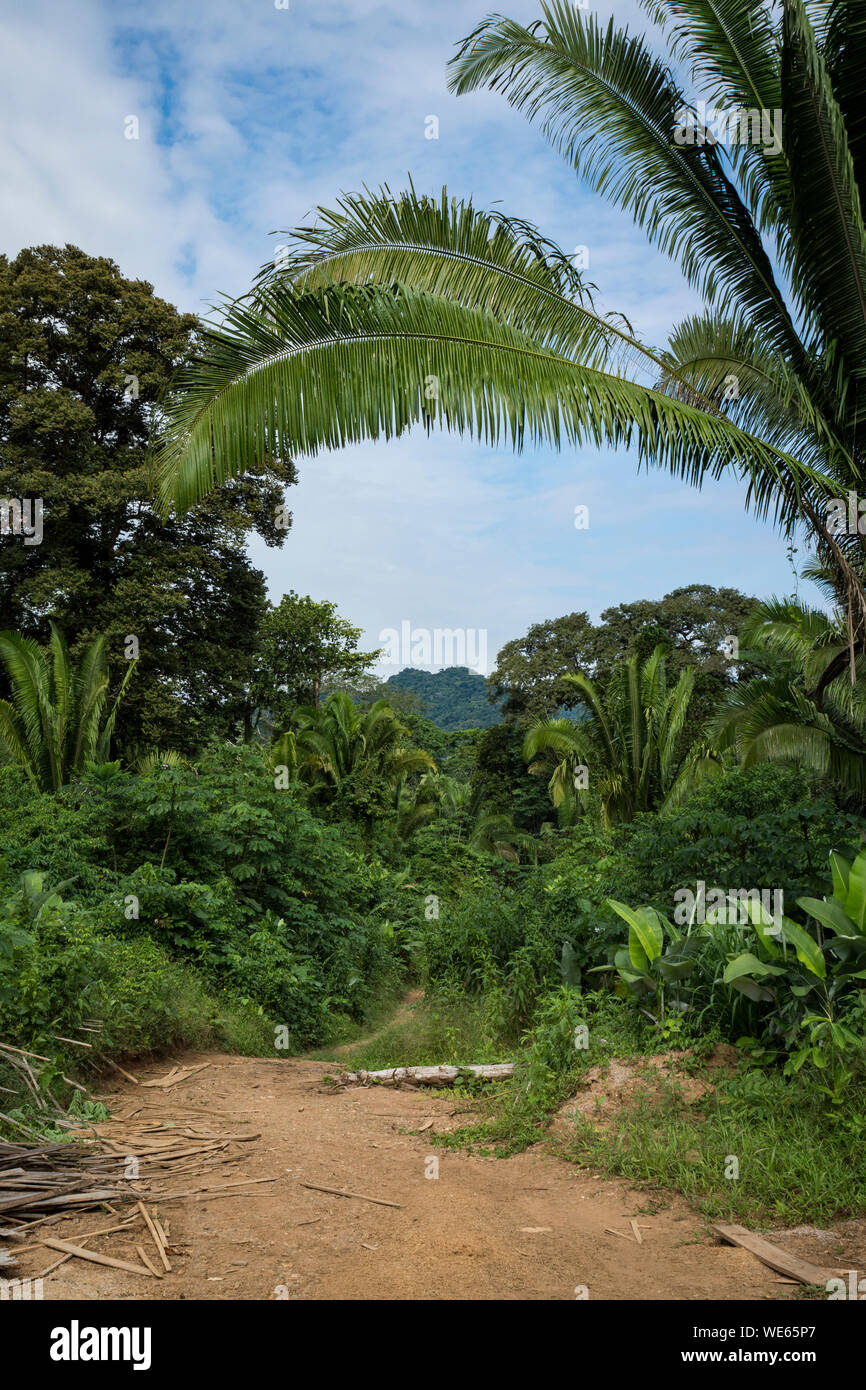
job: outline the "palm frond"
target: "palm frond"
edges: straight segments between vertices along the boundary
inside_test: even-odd
[[[819,485],[819,475],[723,419],[565,356],[484,311],[409,289],[333,285],[303,294],[281,284],[268,291],[267,304],[258,309],[232,304],[224,327],[207,333],[207,353],[183,375],[181,391],[169,408],[170,420],[158,458],[162,504],[183,510],[199,501],[213,486],[278,454],[306,454],[366,439],[394,438],[419,419],[496,444],[508,437],[518,449],[526,442],[627,444],[636,436],[644,458],[695,482],[731,468],[751,478],[757,511],[766,513],[778,499],[772,483],[781,478],[796,492],[803,477]],[[437,384],[434,400],[424,393],[431,380]],[[832,496],[831,479],[822,481]]]
[[[786,150],[798,173],[792,189],[791,226],[798,253],[791,261],[792,281],[800,306],[809,305],[820,321],[825,342],[840,347],[847,373],[857,381],[866,375],[866,227],[845,124],[802,0],[783,0],[783,74],[782,93]]]
[[[540,120],[543,135],[577,172],[615,204],[627,208],[655,245],[677,259],[689,281],[712,303],[722,291],[740,316],[760,324],[771,345],[800,360],[806,357],[759,234],[713,143],[676,143],[677,114],[691,108],[670,69],[655,58],[644,39],[616,28],[612,19],[606,29],[563,0],[541,4],[543,34],[496,15],[489,16],[462,44],[452,66],[451,90],[462,93],[484,86],[503,93],[510,104],[533,121]]]

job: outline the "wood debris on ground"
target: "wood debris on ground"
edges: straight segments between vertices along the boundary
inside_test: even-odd
[[[222,1182],[213,1179],[230,1178],[260,1136],[257,1132],[245,1133],[230,1116],[172,1104],[172,1119],[167,1119],[152,1090],[140,1099],[133,1097],[125,1114],[86,1125],[69,1120],[70,1142],[0,1142],[0,1245],[10,1250],[0,1262],[11,1266],[24,1251],[44,1247],[45,1256],[58,1251],[60,1256],[33,1276],[43,1279],[70,1260],[82,1260],[159,1280],[172,1274],[171,1245],[158,1210],[160,1204],[184,1201],[211,1201],[221,1197],[254,1198],[262,1185],[278,1180],[270,1176]],[[115,1221],[66,1240],[58,1238],[57,1223],[96,1209],[116,1215]],[[131,1244],[113,1256],[89,1247],[100,1238],[129,1232]],[[155,1083],[164,1090],[198,1075],[208,1063],[197,1067],[175,1068]],[[135,1209],[122,1218],[123,1206],[134,1201]]]
[[[398,1067],[374,1071],[346,1072],[336,1079],[341,1085],[362,1084],[398,1085],[408,1082],[433,1085],[449,1085],[460,1079],[472,1077],[487,1081],[502,1080],[513,1076],[514,1063],[495,1064],[475,1064],[460,1066],[447,1065]]]

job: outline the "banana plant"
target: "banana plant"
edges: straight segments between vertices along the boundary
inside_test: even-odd
[[[663,1025],[667,1008],[683,1013],[689,1004],[681,998],[683,985],[694,972],[701,939],[684,935],[668,919],[651,907],[645,906],[634,909],[610,897],[606,902],[629,926],[628,944],[615,952],[613,962],[622,982],[631,994],[644,1001],[654,998],[657,1003],[657,1014],[641,1009],[655,1023]],[[611,967],[603,965],[587,973],[605,973]],[[668,989],[674,990],[674,1000],[668,1001]],[[665,934],[669,941],[665,947]]]
[[[785,1067],[788,1074],[799,1071],[807,1062],[822,1070],[829,1066],[833,1086],[821,1088],[837,1103],[852,1075],[851,1063],[863,1050],[862,1033],[850,1028],[851,1011],[863,1009],[863,993],[852,991],[853,982],[866,979],[866,850],[851,863],[835,852],[830,857],[833,882],[833,896],[822,900],[800,896],[796,904],[817,923],[815,934],[783,915],[773,921],[758,902],[750,902],[747,909],[756,933],[755,949],[730,958],[722,980],[755,1001],[773,1004],[781,1018],[790,1020],[783,1028],[786,1045],[791,1048],[799,1035],[806,1034],[808,1041],[792,1052]],[[802,1007],[791,1009],[794,1001],[803,1001]]]
[[[758,902],[751,901],[746,905],[755,930],[757,956],[751,951],[742,953],[731,959],[724,974],[724,982],[739,989],[753,999],[772,1000],[776,998],[772,977],[786,977],[791,991],[798,999],[814,993],[826,1005],[830,1005],[848,979],[866,979],[866,851],[862,851],[852,865],[838,853],[832,854],[833,896],[821,900],[805,896],[797,899],[797,905],[818,923],[816,936],[783,914],[773,920]],[[790,958],[788,946],[793,948],[796,964]]]

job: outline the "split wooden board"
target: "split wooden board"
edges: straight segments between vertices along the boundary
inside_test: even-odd
[[[711,1226],[712,1231],[725,1241],[748,1250],[766,1265],[780,1273],[808,1285],[825,1286],[828,1280],[839,1276],[840,1270],[821,1267],[786,1251],[739,1225],[720,1223]]]

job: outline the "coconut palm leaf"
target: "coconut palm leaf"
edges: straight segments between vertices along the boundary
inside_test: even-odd
[[[821,24],[824,55],[832,88],[844,121],[857,184],[861,192],[866,186],[866,111],[863,100],[863,74],[866,70],[866,10],[860,0],[828,0],[826,21]]]
[[[540,4],[542,20],[530,29],[497,15],[489,16],[463,43],[452,63],[451,90],[461,94],[485,86],[502,93],[513,107],[541,125],[543,135],[577,172],[616,205],[627,208],[655,245],[678,260],[686,276],[711,303],[723,292],[743,317],[759,324],[773,346],[804,360],[805,354],[759,235],[714,145],[675,142],[676,114],[691,107],[669,67],[655,58],[645,40],[609,23],[607,29],[563,0]]]
[[[771,599],[759,605],[747,621],[743,636],[758,650],[766,650],[785,659],[784,673],[758,677],[731,689],[709,728],[712,745],[718,750],[734,749],[744,766],[767,760],[793,762],[837,783],[842,790],[862,795],[866,786],[866,658],[861,653],[856,659],[856,678],[853,684],[845,678],[849,657],[845,618],[839,611],[829,615],[792,600]]]
[[[486,310],[593,366],[615,370],[653,385],[665,369],[665,360],[637,339],[620,315],[600,316],[592,307],[590,290],[568,256],[529,222],[475,208],[471,200],[450,199],[444,187],[439,199],[417,194],[411,180],[409,189],[395,196],[386,185],[374,192],[341,195],[335,209],[317,207],[315,224],[280,233],[292,239],[275,260],[263,267],[257,282],[259,291],[275,281],[288,280],[297,288],[307,290],[334,282],[389,285],[398,283]],[[682,384],[683,398],[713,408]]]
[[[198,501],[216,484],[275,455],[309,453],[366,439],[393,438],[420,419],[495,444],[506,438],[519,448],[525,443],[630,442],[634,434],[653,461],[694,482],[729,468],[749,476],[759,510],[773,508],[773,480],[783,477],[795,493],[803,476],[820,486],[820,479],[787,455],[753,439],[726,420],[566,356],[556,344],[530,336],[486,311],[404,287],[336,285],[301,293],[279,283],[263,293],[259,305],[233,304],[223,328],[207,332],[207,354],[185,372],[159,456],[162,501],[183,510]],[[435,399],[426,397],[425,383],[437,382]]]
[[[663,647],[659,645],[642,664],[634,654],[619,662],[604,690],[581,672],[563,678],[579,690],[587,716],[576,723],[567,719],[541,720],[525,733],[523,753],[532,773],[554,764],[549,783],[552,802],[558,809],[574,800],[587,806],[597,797],[604,827],[632,819],[638,810],[667,809],[681,803],[701,782],[721,769],[720,752],[702,743],[690,748],[685,727],[695,683],[695,668],[685,668],[672,689],[668,686]],[[576,767],[588,768],[588,785],[573,787]]]
[[[671,55],[680,60],[705,92],[709,104],[721,109],[772,112],[781,109],[781,70],[779,49],[771,11],[764,0],[640,0],[652,19],[663,29]],[[778,203],[787,197],[789,184],[788,162],[784,147],[777,153],[746,142],[731,146],[732,163],[743,168],[750,207],[762,230],[780,231],[773,216]]]
[[[866,230],[858,185],[844,121],[802,0],[783,0],[783,71],[782,94],[787,154],[799,173],[792,186],[791,225],[798,252],[790,261],[794,289],[801,307],[809,306],[818,316],[825,342],[838,345],[848,373],[857,380],[866,376]]]
[[[73,773],[82,772],[94,759],[107,760],[119,707],[137,663],[131,662],[106,720],[105,711],[109,681],[104,637],[97,637],[84,649],[77,668],[73,665],[63,635],[52,622],[47,650],[30,639],[11,632],[0,634],[0,658],[4,662],[12,689],[12,702],[0,702],[0,740],[34,786],[41,790],[57,791]]]

